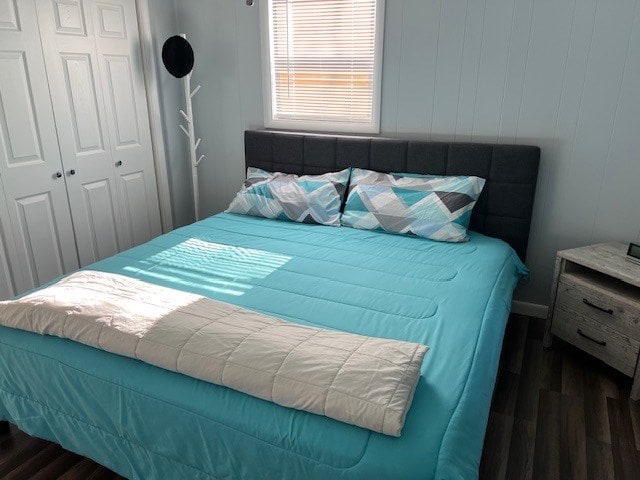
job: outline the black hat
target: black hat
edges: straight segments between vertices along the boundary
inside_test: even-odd
[[[162,50],[162,59],[165,66],[169,73],[178,78],[182,78],[192,70],[194,63],[194,53],[192,47],[186,39],[180,36],[172,36],[165,41]]]

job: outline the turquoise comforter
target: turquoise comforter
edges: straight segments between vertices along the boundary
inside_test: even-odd
[[[123,274],[177,289],[182,289],[300,323],[370,335],[426,343],[431,349],[423,362],[422,374],[401,438],[390,437],[313,414],[285,408],[254,397],[62,339],[0,327],[0,416],[34,435],[60,443],[68,449],[94,459],[130,479],[471,479],[477,477],[487,419],[513,288],[526,270],[508,244],[473,232],[469,243],[449,244],[412,237],[342,228],[291,223],[222,213],[97,263],[88,268]]]

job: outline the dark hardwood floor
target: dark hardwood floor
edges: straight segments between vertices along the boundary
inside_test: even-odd
[[[544,351],[542,347],[543,322],[513,314],[506,333],[498,381],[491,409],[480,471],[480,479],[626,479],[640,479],[640,403],[629,400],[631,380],[576,349],[556,339],[552,350]],[[52,479],[79,480],[116,479],[120,477],[92,461],[63,450],[60,446],[31,437],[12,426],[9,435],[0,435],[0,478],[16,480],[47,480]]]
[[[65,450],[58,445],[32,437],[11,426],[9,434],[0,435],[0,478],[4,480],[113,480],[123,478],[90,460]]]
[[[542,347],[544,324],[541,320],[512,315],[505,339],[499,376],[492,404],[480,471],[480,479],[640,479],[640,403],[630,400],[631,379],[556,338],[552,350],[544,351]]]

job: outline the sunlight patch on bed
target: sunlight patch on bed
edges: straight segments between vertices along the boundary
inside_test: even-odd
[[[154,265],[151,270],[144,273],[145,276],[184,285],[196,286],[202,289],[221,294],[240,296],[252,288],[251,281],[263,279],[287,263],[293,257],[268,251],[218,243],[195,238],[190,238],[182,242],[153,255],[145,259]]]

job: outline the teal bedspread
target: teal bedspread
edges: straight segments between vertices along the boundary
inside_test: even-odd
[[[130,479],[454,479],[476,478],[513,286],[527,271],[506,243],[474,233],[467,244],[446,244],[419,238],[342,228],[291,223],[224,213],[180,229],[95,264],[88,268],[123,274],[165,286],[182,289],[300,323],[370,335],[425,343],[431,348],[424,361],[421,378],[401,438],[390,437],[305,412],[285,408],[260,399],[59,338],[0,328],[0,415],[33,435],[58,442],[71,450],[94,459]]]

